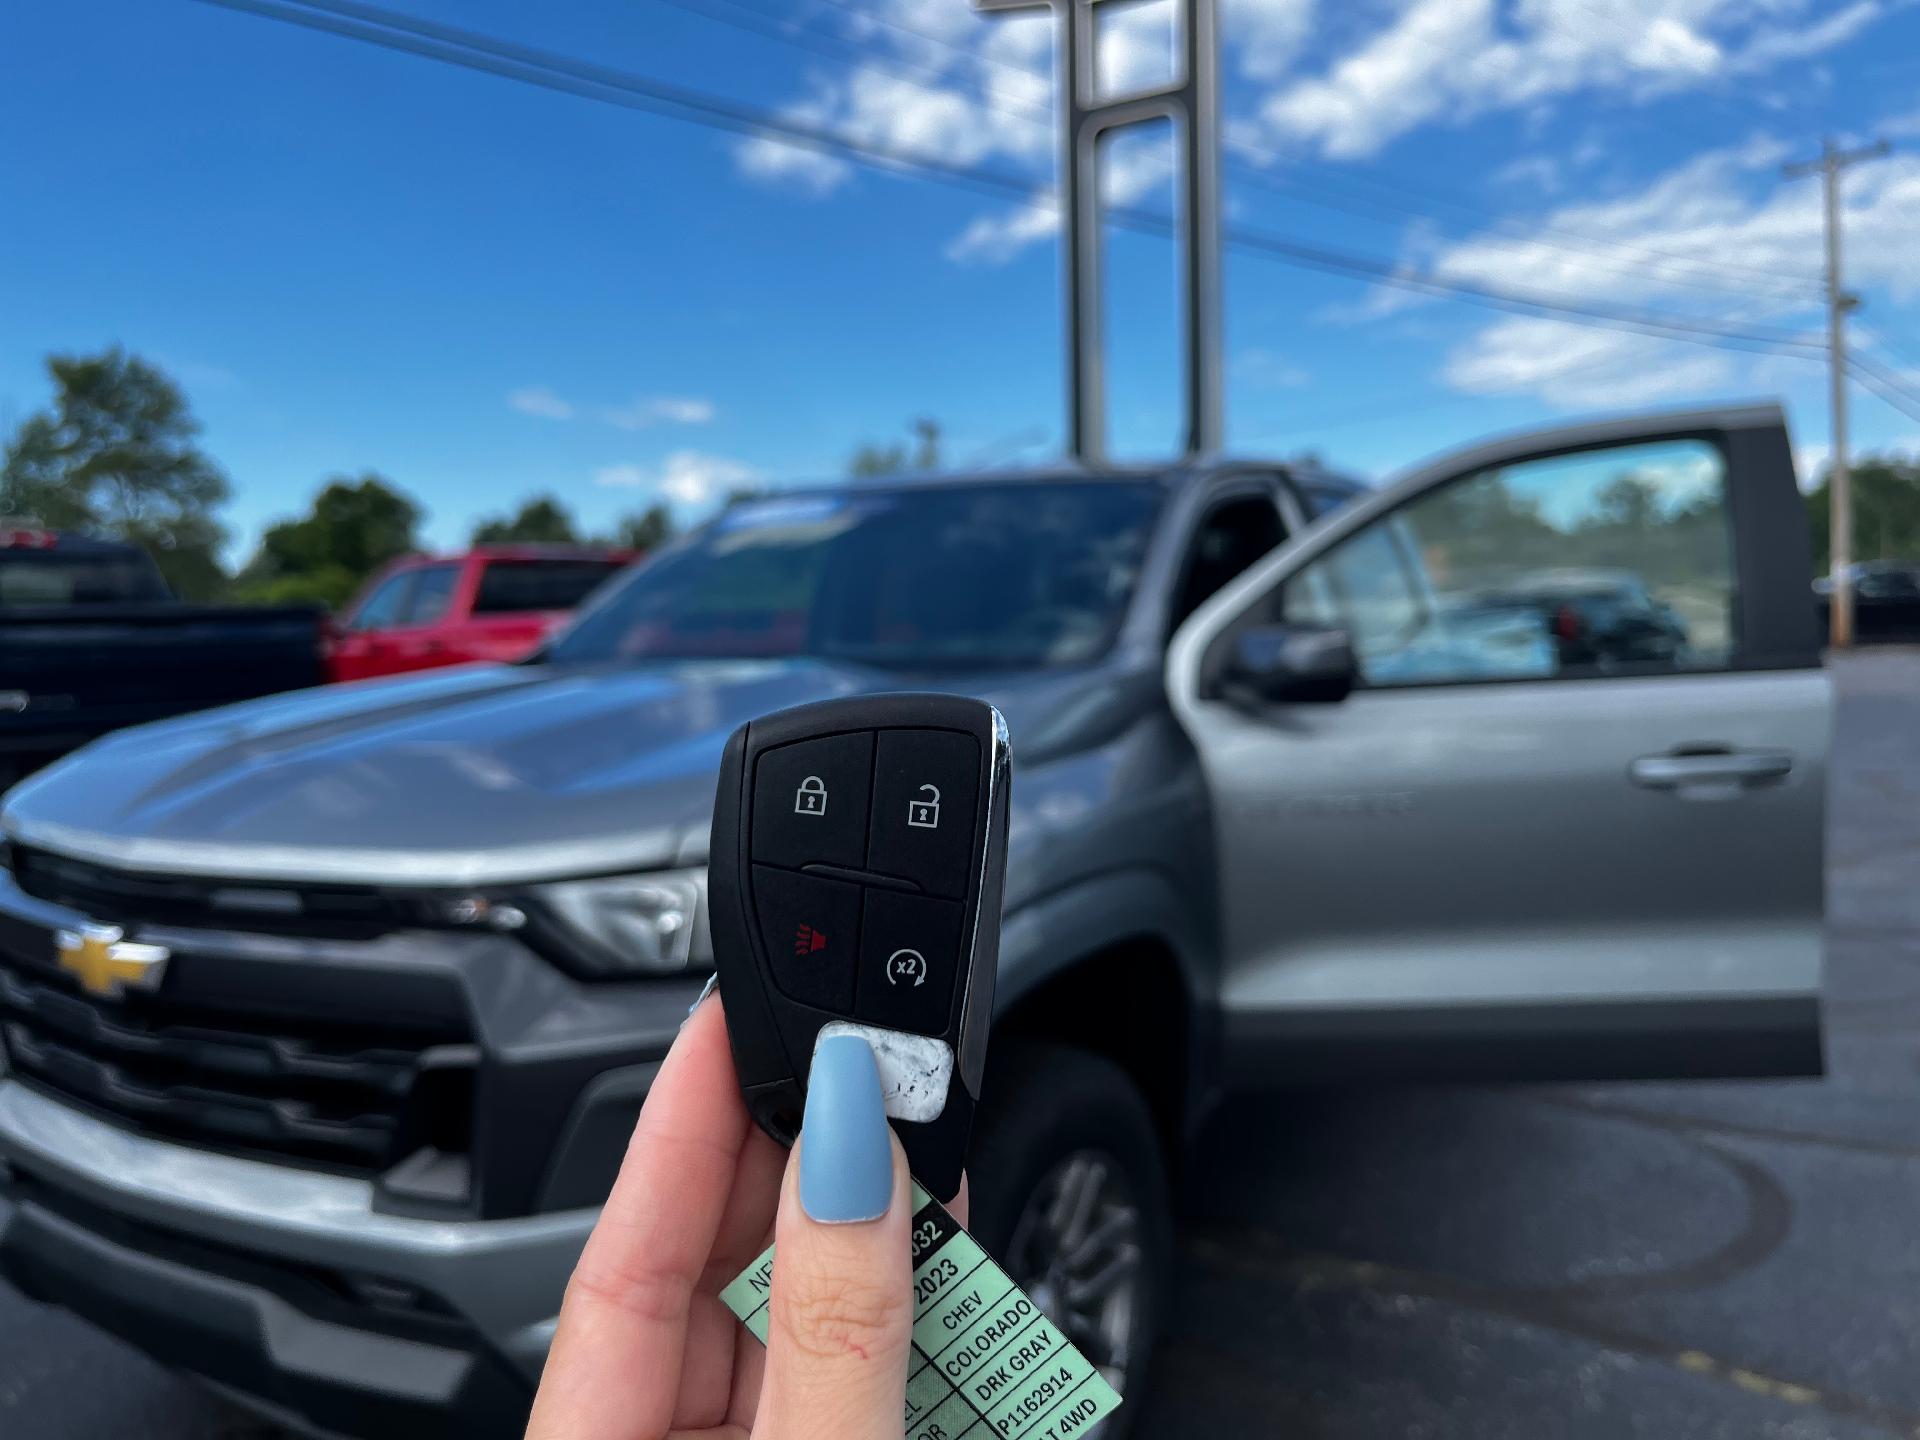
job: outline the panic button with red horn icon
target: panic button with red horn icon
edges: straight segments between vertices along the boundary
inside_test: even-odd
[[[753,882],[762,938],[775,983],[791,1000],[842,1013],[852,1008],[861,902],[860,886],[758,865],[753,867]]]

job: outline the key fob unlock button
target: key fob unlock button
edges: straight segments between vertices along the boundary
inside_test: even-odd
[[[965,897],[974,849],[974,824],[980,765],[980,751],[974,737],[953,731],[900,729],[879,732],[867,866],[871,870],[912,880],[929,893],[957,900]]]
[[[946,1029],[958,970],[961,906],[950,902],[871,889],[866,891],[854,1009],[857,1018],[873,1025],[925,1034],[939,1034]]]

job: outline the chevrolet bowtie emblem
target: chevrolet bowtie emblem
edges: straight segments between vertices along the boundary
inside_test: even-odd
[[[56,957],[60,967],[75,976],[82,988],[92,995],[118,999],[128,987],[145,990],[158,988],[171,955],[165,946],[128,942],[118,926],[88,925],[77,931],[60,930],[55,935]]]

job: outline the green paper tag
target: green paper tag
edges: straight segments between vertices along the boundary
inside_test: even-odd
[[[905,1412],[905,1440],[1063,1440],[1080,1434],[1119,1407],[1122,1398],[955,1220],[915,1182],[913,1242],[915,1313]],[[775,1251],[770,1248],[722,1292],[722,1299],[757,1339],[765,1344]]]

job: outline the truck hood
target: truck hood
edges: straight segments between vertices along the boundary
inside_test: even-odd
[[[102,863],[172,873],[376,884],[462,886],[694,864],[705,861],[715,779],[725,739],[743,721],[807,700],[901,688],[954,690],[998,703],[1015,737],[1057,731],[1060,714],[1087,710],[1088,672],[966,677],[963,684],[811,661],[674,663],[620,667],[485,666],[301,692],[123,732],[95,743],[15,788],[0,812],[0,826],[16,840]]]

